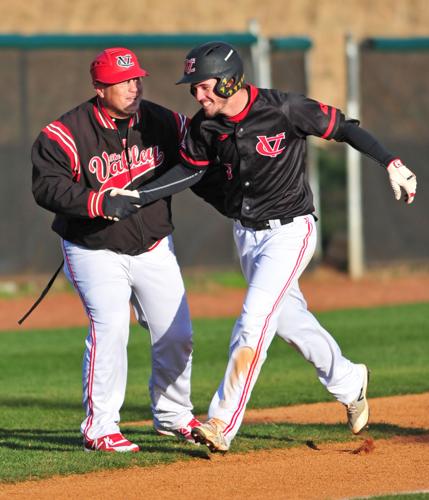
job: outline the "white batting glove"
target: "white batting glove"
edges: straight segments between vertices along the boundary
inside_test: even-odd
[[[113,188],[110,192],[113,197],[117,195],[134,196],[132,197],[139,198],[140,196],[137,190],[130,190],[118,188]]]
[[[400,159],[396,159],[391,161],[387,168],[389,178],[396,200],[400,200],[401,196],[401,188],[405,191],[404,200],[407,204],[411,204],[414,200],[416,192],[417,181],[415,174],[404,165]]]

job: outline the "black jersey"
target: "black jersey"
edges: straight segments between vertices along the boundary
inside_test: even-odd
[[[258,88],[248,85],[249,101],[245,109],[235,117],[229,118],[221,115],[206,120],[202,109],[193,118],[181,151],[181,161],[189,167],[198,168],[208,168],[207,179],[220,178],[224,197],[224,207],[221,211],[231,218],[253,222],[308,214],[314,212],[313,199],[306,172],[306,136],[312,135],[327,139],[335,138],[345,117],[338,109],[318,102],[302,95]],[[203,189],[204,179],[198,189]],[[218,169],[215,175],[213,169]]]

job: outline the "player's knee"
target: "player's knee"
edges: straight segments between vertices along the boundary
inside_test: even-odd
[[[91,327],[95,332],[99,339],[102,335],[106,335],[112,338],[117,337],[118,339],[123,337],[129,333],[129,318],[122,318],[117,315],[110,315],[104,316],[102,320],[93,319]]]
[[[153,342],[152,347],[154,353],[165,355],[169,352],[174,353],[178,353],[176,352],[191,354],[193,349],[193,335],[192,328],[186,326],[181,328],[171,328],[161,335],[152,335]]]

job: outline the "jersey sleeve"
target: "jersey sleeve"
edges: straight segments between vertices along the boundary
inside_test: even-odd
[[[200,112],[195,115],[191,121],[181,145],[180,150],[180,160],[182,164],[190,168],[199,169],[208,167],[213,161],[213,157],[209,143],[205,138],[202,128],[203,114]]]
[[[334,107],[322,103],[302,95],[296,94],[290,94],[289,104],[287,112],[297,134],[301,136],[313,135],[328,140],[334,138],[341,123],[346,119],[340,110]]]
[[[100,214],[102,197],[96,191],[92,191],[79,184],[81,172],[79,158],[73,138],[67,128],[61,122],[53,122],[42,130],[32,147],[31,157],[33,166],[32,177],[32,189],[35,200],[42,207],[54,213],[86,218],[93,218]]]
[[[212,206],[223,215],[227,216],[225,195],[223,189],[223,176],[220,168],[210,168],[205,172],[203,177],[199,181],[191,187],[191,190],[199,197]]]
[[[190,119],[185,115],[181,113],[175,112],[173,112],[173,114],[175,119],[177,130],[178,142],[180,145],[183,141],[185,137],[188,128],[190,124]]]

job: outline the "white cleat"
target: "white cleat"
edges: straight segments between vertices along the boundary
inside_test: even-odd
[[[361,364],[357,366],[360,366],[363,372],[363,383],[357,398],[350,403],[345,405],[346,407],[348,424],[353,434],[358,434],[363,430],[368,429],[369,411],[369,407],[366,395],[369,379],[369,375],[370,373],[365,364]]]
[[[206,423],[196,427],[192,431],[192,435],[197,443],[205,444],[211,452],[221,452],[226,453],[229,449],[229,445],[226,440],[222,430],[225,428],[225,423],[218,419],[212,418],[207,421]]]

